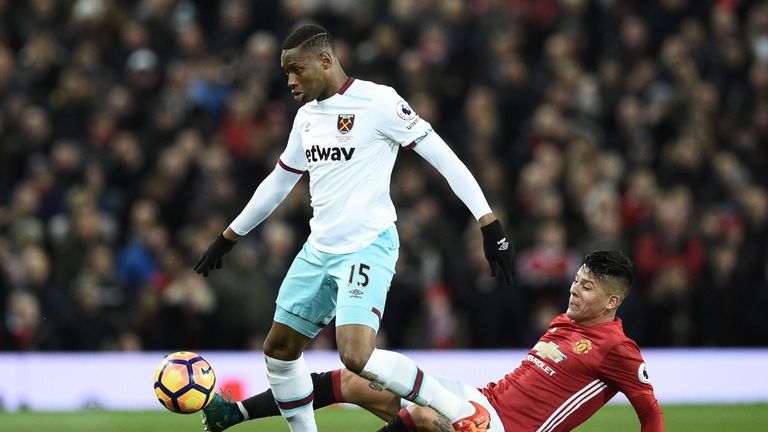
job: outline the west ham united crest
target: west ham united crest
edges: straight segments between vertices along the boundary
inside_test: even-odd
[[[339,114],[337,121],[337,130],[343,134],[347,133],[353,128],[355,116],[354,114]]]

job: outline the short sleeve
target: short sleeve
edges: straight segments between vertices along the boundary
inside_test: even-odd
[[[378,113],[378,131],[386,137],[404,147],[411,147],[431,132],[432,128],[429,122],[421,118],[399,94],[393,89],[389,87],[385,87],[376,103]]]
[[[303,116],[297,114],[290,132],[286,147],[279,158],[278,163],[282,168],[288,171],[300,174],[306,171],[307,165],[307,159],[302,144],[301,137],[299,131],[306,121]]]

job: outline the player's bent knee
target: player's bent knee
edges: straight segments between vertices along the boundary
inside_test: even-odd
[[[294,343],[290,340],[285,338],[268,338],[263,342],[263,351],[266,356],[281,360],[294,360],[300,357],[303,351],[304,346],[300,343]]]
[[[340,358],[345,367],[350,371],[358,375],[362,372],[370,356],[370,352],[358,349],[356,350],[351,350],[339,351]]]
[[[372,337],[366,333],[356,333],[343,333],[341,338],[337,337],[337,345],[340,358],[345,367],[352,372],[359,375],[367,363],[374,350],[374,341]]]
[[[275,345],[264,343],[263,347],[263,351],[266,356],[277,359],[282,360],[292,360],[297,359],[300,353],[297,355],[290,350],[283,347],[279,347]]]

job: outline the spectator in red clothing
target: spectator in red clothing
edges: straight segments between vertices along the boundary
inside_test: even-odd
[[[578,267],[578,254],[567,246],[567,231],[561,222],[554,220],[541,222],[536,231],[536,243],[532,248],[522,251],[518,260],[518,266],[520,270],[520,277],[524,285],[537,292],[549,292],[554,287],[560,286],[567,281]]]
[[[700,273],[704,263],[704,245],[698,236],[692,232],[690,221],[692,208],[691,195],[687,188],[677,187],[661,193],[655,208],[655,226],[653,230],[641,235],[636,244],[635,257],[640,284],[648,315],[645,321],[649,327],[649,339],[645,342],[655,345],[679,344],[687,342],[690,297],[693,283]]]
[[[42,318],[40,305],[36,297],[32,292],[19,290],[12,293],[9,298],[5,313],[5,321],[0,329],[0,339],[5,339],[14,350],[23,351],[31,351],[45,349],[50,349],[52,344],[56,341],[53,330]]]
[[[641,168],[635,170],[629,175],[621,203],[621,213],[623,226],[629,231],[634,233],[652,218],[653,208],[653,203],[657,195],[656,178],[652,170]]]
[[[622,306],[625,329],[642,343],[718,345],[732,333],[768,327],[764,314],[768,233],[764,206],[768,193],[768,5],[740,0],[639,2],[534,0],[417,2],[309,2],[245,1],[0,1],[0,247],[19,252],[31,241],[43,246],[51,265],[52,284],[63,291],[85,270],[84,253],[66,253],[72,226],[90,227],[94,212],[73,211],[68,196],[92,193],[93,209],[111,229],[94,240],[117,257],[134,240],[129,209],[145,200],[160,208],[157,223],[173,246],[188,245],[212,214],[227,220],[271,169],[288,135],[295,106],[286,92],[278,42],[296,23],[314,20],[338,34],[336,53],[354,77],[393,85],[460,155],[464,155],[493,203],[509,214],[510,233],[521,250],[531,248],[540,222],[555,219],[563,223],[571,246],[651,251],[670,250],[654,215],[658,189],[682,184],[692,195],[690,227],[701,226],[709,211],[730,213],[742,223],[740,244],[721,244],[702,231],[704,266],[696,276],[686,262],[683,278],[657,267],[666,260],[648,253],[653,271],[641,274],[640,294]],[[458,314],[473,316],[466,337],[456,338],[456,347],[519,346],[527,335],[524,324],[537,304],[521,290],[505,291],[480,273],[484,270],[447,239],[461,237],[467,222],[439,175],[427,172],[417,189],[404,163],[392,173],[394,205],[403,210],[437,193],[434,204],[439,220],[428,220],[428,231],[414,218],[403,217],[400,228],[420,235],[401,238],[402,250],[421,251],[428,244],[431,259],[407,264],[422,274],[427,261],[434,276],[410,279],[408,290],[393,286],[411,308],[420,308],[423,288],[432,282],[446,282]],[[714,307],[750,300],[743,317],[724,316],[721,338],[701,338],[702,326],[677,318],[674,333],[666,319],[657,322],[641,314],[663,312],[658,299],[651,305],[651,278],[665,286],[676,285]],[[305,236],[311,208],[298,190],[274,220]],[[616,222],[611,211],[596,219],[588,207],[593,196],[607,197],[621,194],[621,221]],[[730,275],[747,282],[739,293],[725,288],[707,292],[709,274]],[[174,345],[176,336],[154,330],[142,334],[144,348],[165,349]],[[32,290],[52,329],[62,325],[47,300]],[[122,316],[141,316],[146,310],[129,301],[120,306]],[[607,177],[602,167],[613,155],[625,168]],[[561,305],[549,303],[533,314],[547,317]],[[670,249],[687,258],[688,239]],[[0,305],[4,308],[13,288],[0,288]],[[186,260],[194,260],[200,248],[182,247]],[[56,345],[71,343],[69,334],[56,331]],[[260,254],[258,266],[271,271],[269,254]],[[510,330],[491,334],[480,330],[491,325]],[[637,332],[653,321],[648,341]],[[412,326],[426,327],[425,316],[414,316]],[[734,252],[738,268],[725,266]],[[4,338],[0,337],[0,350],[13,348]],[[486,309],[481,317],[465,308]],[[765,346],[754,337],[745,343]],[[414,192],[401,193],[398,182]],[[14,266],[0,259],[0,268]]]
[[[261,128],[256,118],[256,109],[260,102],[253,102],[253,97],[243,92],[236,92],[229,101],[227,115],[222,123],[221,131],[222,137],[227,148],[232,155],[236,157],[242,157],[249,156],[252,147],[256,144],[257,138]]]

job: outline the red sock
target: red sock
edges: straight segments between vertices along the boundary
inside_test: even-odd
[[[346,402],[343,397],[341,390],[341,370],[337,369],[330,372],[330,376],[332,391],[334,397],[336,402]]]
[[[401,409],[397,415],[386,425],[377,432],[418,432],[415,424],[407,409]]]
[[[404,408],[399,411],[398,415],[402,420],[403,424],[408,432],[417,432],[417,428],[408,410]]]

